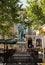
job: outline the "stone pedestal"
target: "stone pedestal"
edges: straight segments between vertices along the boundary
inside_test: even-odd
[[[17,42],[16,47],[17,52],[26,52],[27,50],[27,42]]]

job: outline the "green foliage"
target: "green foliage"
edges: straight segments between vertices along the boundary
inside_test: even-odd
[[[13,25],[13,23],[17,23],[19,20],[18,16],[19,18],[18,11],[20,11],[19,3],[18,5],[19,0],[0,0],[0,30],[3,32],[1,32],[4,36],[4,34],[8,34],[10,31],[10,29]],[[3,25],[4,24],[6,25]]]
[[[39,0],[41,1],[37,0],[27,0],[28,6],[26,8],[26,15],[30,21],[30,25],[34,27],[32,28],[38,29],[41,25],[45,24],[45,3],[44,5],[45,1],[45,0]],[[32,23],[32,21],[33,21],[33,22]]]
[[[0,6],[0,16],[1,14],[0,19],[1,21],[5,21],[6,20],[15,22],[17,21],[15,21],[18,16],[18,12],[19,8],[18,4],[19,0],[1,0],[0,3],[1,3]]]

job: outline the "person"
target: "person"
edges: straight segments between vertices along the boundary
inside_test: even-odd
[[[32,43],[32,39],[31,36],[28,40],[28,48],[30,48],[34,47]]]

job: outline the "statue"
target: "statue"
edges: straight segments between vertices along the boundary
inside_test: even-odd
[[[19,41],[24,41],[25,29],[25,25],[23,23],[19,23],[21,24],[18,26],[19,37]]]

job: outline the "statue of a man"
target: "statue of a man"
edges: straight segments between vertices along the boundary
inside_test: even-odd
[[[24,37],[25,31],[24,33],[25,29],[25,25],[23,23],[19,23],[21,24],[18,26],[19,37],[19,41],[24,41]]]

